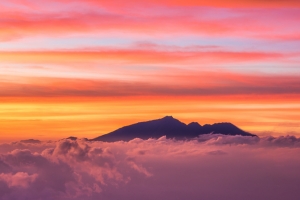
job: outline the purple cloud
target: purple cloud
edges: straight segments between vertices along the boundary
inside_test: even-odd
[[[0,145],[0,200],[42,199],[75,200],[85,199],[89,200],[104,199],[110,200],[119,199],[213,199],[262,199],[284,199],[295,200],[299,198],[300,194],[298,187],[300,183],[299,167],[300,139],[293,136],[255,138],[250,137],[215,135],[203,135],[197,139],[189,141],[176,141],[163,138],[146,140],[136,139],[126,142],[116,142],[112,143],[98,142],[90,142],[83,140],[63,140],[56,142],[22,143],[22,145],[18,142]]]

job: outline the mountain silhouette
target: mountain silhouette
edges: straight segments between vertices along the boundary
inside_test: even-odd
[[[199,136],[199,135],[212,133],[213,134],[235,135],[250,136],[257,136],[246,132],[240,129],[234,125],[230,123],[216,123],[211,125],[207,124],[203,126],[196,122],[193,122],[187,125],[174,118],[171,116],[166,116],[166,117],[159,119],[143,122],[136,123],[131,125],[125,126],[107,134],[98,137],[91,140],[94,141],[115,142],[116,141],[127,141],[131,140],[135,138],[147,139],[152,138],[159,138],[165,136],[168,138],[173,138],[178,140],[182,140],[191,139]]]

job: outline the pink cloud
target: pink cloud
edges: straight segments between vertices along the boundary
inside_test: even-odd
[[[82,199],[92,200],[99,199],[138,199],[144,196],[148,199],[174,199],[178,198],[199,199],[218,199],[222,196],[231,199],[278,199],[287,198],[291,200],[296,200],[299,195],[298,187],[300,175],[298,171],[300,164],[298,157],[300,148],[300,139],[292,136],[254,138],[250,137],[215,135],[204,135],[195,140],[187,141],[176,141],[163,138],[145,140],[137,139],[127,142],[118,142],[112,143],[63,140],[49,144],[44,142],[32,144],[24,143],[23,149],[18,149],[8,152],[1,148],[2,153],[0,157],[0,198],[4,200],[29,198],[34,200],[39,199],[77,200]],[[42,148],[45,144],[44,150],[34,153],[30,149]],[[11,148],[18,147],[17,143],[6,144]]]
[[[25,81],[18,83],[13,83],[2,81],[0,87],[1,89],[0,96],[5,97],[45,97],[49,96],[64,97],[70,97],[74,96],[83,97],[102,97],[125,96],[161,96],[165,95],[178,96],[183,96],[187,95],[194,96],[226,95],[269,94],[296,94],[300,93],[299,80],[299,76],[295,75],[262,75],[235,73],[223,71],[213,72],[206,72],[189,70],[170,69],[158,71],[150,72],[146,74],[143,72],[135,72],[135,81],[119,80],[118,78],[110,80],[96,79],[92,80],[88,79],[60,78],[53,78],[21,77]],[[123,70],[123,77],[131,76],[132,71],[128,70]]]
[[[0,181],[3,181],[7,183],[8,187],[20,187],[27,188],[31,183],[35,181],[38,175],[39,174],[34,174],[30,175],[27,173],[22,172],[18,172],[15,174],[10,174],[12,173],[4,174],[5,173],[0,174]]]
[[[53,4],[53,1],[45,1],[42,3],[34,3],[28,4],[27,1],[17,1],[9,7],[3,6],[1,8],[3,21],[0,26],[0,39],[5,41],[26,37],[33,37],[40,35],[55,37],[73,34],[97,34],[105,32],[108,34],[122,32],[121,36],[125,33],[131,35],[150,35],[155,36],[175,34],[198,35],[206,35],[220,37],[228,36],[235,37],[247,38],[251,37],[267,39],[271,36],[273,38],[283,38],[292,39],[300,31],[297,27],[299,15],[297,11],[276,8],[252,7],[243,9],[233,6],[230,11],[225,12],[217,8],[211,8],[211,12],[220,13],[222,17],[218,18],[214,15],[208,14],[200,6],[208,6],[203,2],[190,1],[187,7],[183,1],[162,1],[149,1],[141,3],[138,1],[129,2],[109,1],[57,1],[57,4]],[[58,5],[64,9],[59,13],[55,9]],[[276,4],[269,1],[261,4],[269,5]],[[24,10],[20,9],[20,5],[24,5],[27,9]],[[76,6],[70,6],[70,3],[77,3]],[[239,4],[236,0],[232,5]],[[220,1],[219,6],[224,5]],[[158,8],[163,11],[158,12]],[[225,8],[227,3],[224,3]]]

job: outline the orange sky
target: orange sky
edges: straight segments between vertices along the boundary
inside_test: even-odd
[[[170,0],[123,1],[85,0],[13,0],[15,1],[0,1],[0,140],[39,139],[57,139],[72,136],[92,138],[111,131],[122,126],[141,121],[159,118],[170,115],[186,123],[197,121],[201,124],[228,121],[247,131],[261,135],[284,135],[289,134],[300,135],[300,67],[300,4],[298,0],[278,1],[265,0],[261,1],[243,0],[218,1]]]
[[[2,132],[7,134],[2,134],[2,140],[11,140],[31,138],[35,138],[43,140],[50,139],[59,139],[73,135],[81,137],[92,138],[120,127],[126,125],[140,121],[149,120],[162,117],[166,115],[171,115],[186,123],[197,121],[202,124],[228,121],[233,123],[245,130],[262,135],[280,135],[284,133],[294,134],[300,131],[299,125],[300,115],[300,111],[299,96],[270,96],[266,95],[259,98],[250,96],[234,96],[228,97],[224,96],[212,97],[185,97],[181,98],[175,97],[119,97],[97,98],[24,98],[2,98],[0,118],[0,128]]]

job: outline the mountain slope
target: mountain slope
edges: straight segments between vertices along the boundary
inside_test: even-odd
[[[95,138],[91,141],[103,141],[108,142],[123,141],[127,141],[131,140],[135,138],[147,139],[152,138],[159,138],[165,135],[167,138],[184,139],[191,139],[196,137],[202,134],[214,133],[215,134],[234,135],[251,136],[257,136],[246,132],[240,129],[234,125],[230,123],[218,123],[210,125],[206,125],[202,126],[196,122],[193,122],[187,125],[174,118],[171,116],[166,116],[166,117],[159,119],[143,122],[136,123],[131,125],[125,126],[107,134]]]

